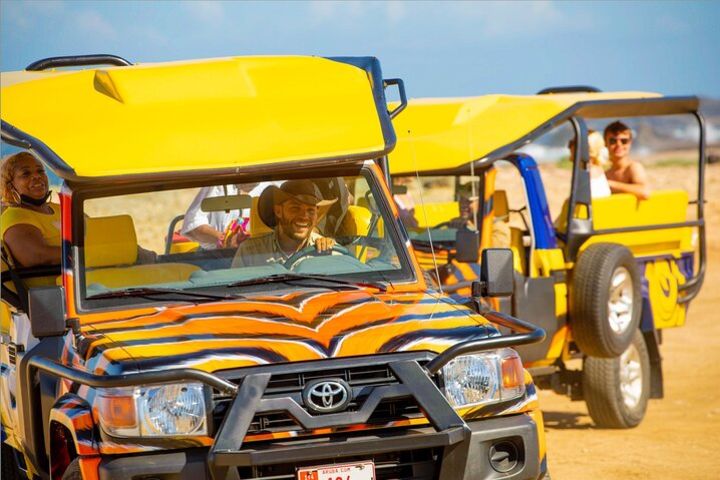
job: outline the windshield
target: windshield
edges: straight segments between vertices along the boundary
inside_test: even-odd
[[[364,170],[354,175],[324,178],[277,179],[242,183],[146,192],[87,199],[82,203],[85,220],[84,246],[79,249],[82,259],[79,268],[83,307],[102,307],[131,303],[184,300],[194,302],[245,295],[249,292],[287,288],[296,290],[303,287],[342,288],[374,287],[383,290],[393,283],[411,281],[414,276],[396,229],[388,227],[394,220],[370,172]]]

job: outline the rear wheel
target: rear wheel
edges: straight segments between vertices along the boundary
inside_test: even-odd
[[[620,356],[613,358],[586,357],[583,366],[583,394],[591,417],[597,426],[603,428],[631,428],[637,426],[644,417],[648,403],[650,387],[650,363],[648,351],[641,331],[635,330],[630,346]]]
[[[641,284],[634,257],[626,247],[614,244],[595,244],[587,248],[579,257],[574,273],[571,303],[571,325],[573,338],[582,352],[593,357],[611,358],[616,357],[626,350],[632,341],[634,332],[638,329],[641,312]]]

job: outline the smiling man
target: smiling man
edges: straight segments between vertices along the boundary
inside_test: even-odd
[[[650,193],[647,176],[644,167],[638,162],[631,160],[629,155],[633,140],[631,128],[619,121],[615,121],[606,127],[604,133],[605,142],[608,149],[611,166],[605,173],[612,193],[630,193],[642,200],[647,199]]]
[[[270,186],[262,194],[258,203],[259,213],[264,223],[273,228],[273,232],[263,236],[248,239],[239,246],[232,263],[233,267],[259,266],[274,263],[284,262],[294,254],[313,244],[318,252],[330,250],[335,244],[334,239],[320,235],[316,230],[317,224],[336,200],[324,200],[317,186],[311,180],[290,180],[283,183],[280,187]],[[271,201],[272,210],[263,207]]]

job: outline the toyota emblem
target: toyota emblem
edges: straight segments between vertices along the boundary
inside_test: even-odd
[[[319,414],[326,414],[341,411],[346,409],[352,399],[351,389],[347,383],[341,379],[330,379],[328,380],[315,380],[308,383],[303,389],[302,396],[305,405],[311,412]]]

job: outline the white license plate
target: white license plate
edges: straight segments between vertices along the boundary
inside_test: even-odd
[[[374,462],[370,461],[336,465],[306,467],[302,468],[297,471],[297,480],[375,480]]]

